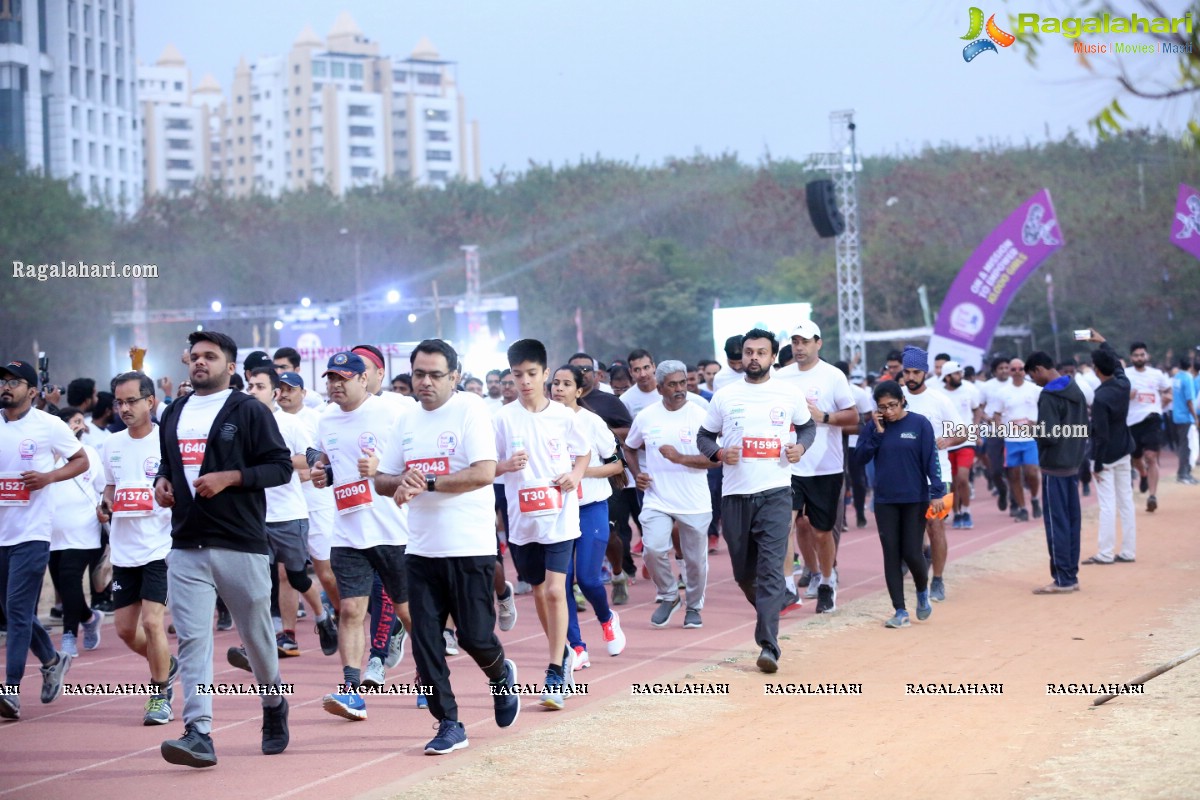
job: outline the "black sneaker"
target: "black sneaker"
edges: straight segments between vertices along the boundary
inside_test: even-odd
[[[1008,493],[1007,488],[1003,482],[998,485],[999,493],[997,499],[998,509],[1002,512],[1008,510]]]
[[[1029,513],[1026,509],[1022,508],[1018,508],[1014,519],[1018,522],[1028,522],[1030,518]]]
[[[327,611],[325,619],[317,622],[315,628],[319,638],[320,646],[324,655],[329,656],[334,655],[338,650],[338,630],[336,622],[332,614]]]
[[[288,746],[290,739],[288,724],[289,707],[286,697],[282,697],[279,705],[273,708],[269,707],[263,707],[262,738],[262,753],[269,755],[282,753]]]
[[[218,608],[217,629],[219,631],[227,631],[233,629],[233,623],[231,615],[227,608]]]
[[[286,630],[276,634],[277,648],[279,657],[295,657],[300,655],[298,645],[294,637],[294,632]]]
[[[764,648],[761,652],[757,660],[756,665],[762,673],[772,674],[778,671],[778,659],[769,649]]]
[[[63,611],[61,605],[53,605],[49,611],[49,615],[52,619],[56,619],[61,620],[63,617]]]
[[[868,523],[866,517],[862,514],[858,514],[856,517],[856,527],[860,529],[866,527]]]
[[[1040,503],[1036,498],[1031,498],[1032,514],[1033,519],[1040,519],[1042,516],[1042,511]]]
[[[1139,481],[1139,490],[1142,494],[1148,492],[1149,488],[1148,475],[1142,474]]]
[[[828,584],[821,584],[818,589],[818,595],[816,609],[816,613],[832,613],[836,611],[836,593],[833,586]]]
[[[1155,495],[1149,495],[1147,502],[1147,512],[1155,512],[1158,506],[1157,499]]]
[[[505,667],[506,673],[504,678],[492,684],[494,711],[495,720],[499,728],[510,727],[516,720],[520,712],[520,695],[516,694],[511,691],[517,680],[517,669],[514,662],[510,659],[505,659]],[[502,693],[498,692],[499,689],[507,690]]]
[[[190,725],[185,728],[184,734],[180,739],[164,741],[160,746],[160,753],[167,762],[174,764],[199,768],[214,766],[218,763],[211,736],[198,732]]]
[[[244,646],[230,647],[227,653],[227,660],[229,664],[233,666],[248,672],[253,672]]]

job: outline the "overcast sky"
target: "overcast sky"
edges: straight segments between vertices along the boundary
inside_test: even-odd
[[[342,9],[349,11],[368,38],[380,43],[382,53],[404,58],[423,35],[429,37],[445,59],[455,61],[470,118],[480,120],[484,175],[500,169],[521,170],[531,161],[560,164],[594,156],[651,163],[667,157],[736,152],[743,161],[756,162],[763,154],[796,159],[830,149],[829,112],[854,108],[861,153],[913,153],[928,144],[1024,143],[1062,138],[1070,128],[1087,137],[1086,120],[1112,99],[1116,84],[1083,71],[1068,39],[1049,35],[1038,70],[1028,66],[1016,47],[983,53],[969,64],[962,57],[970,0],[900,4],[871,0],[610,0],[604,3],[573,0],[339,0],[207,0],[201,4],[156,1],[137,4],[139,59],[152,64],[167,43],[176,45],[188,61],[195,81],[210,72],[227,91],[238,59],[286,53],[306,22],[323,38]],[[1151,103],[1130,99],[1121,101],[1135,122],[1181,131],[1193,102]],[[982,9],[1003,23],[1009,12],[1064,13],[1065,2],[988,2]],[[1160,55],[1126,56],[1130,69],[1168,81],[1175,75],[1175,59]],[[1186,0],[1163,0],[1166,11],[1182,15]],[[1096,41],[1133,41],[1135,37],[1110,35]]]

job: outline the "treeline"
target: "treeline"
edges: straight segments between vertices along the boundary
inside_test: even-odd
[[[542,337],[559,356],[576,350],[575,309],[579,306],[587,348],[606,360],[638,346],[692,360],[711,355],[711,308],[807,300],[827,335],[827,356],[837,353],[835,260],[832,241],[817,238],[806,214],[804,185],[815,176],[794,162],[769,161],[752,167],[726,155],[675,160],[653,167],[597,159],[559,168],[532,164],[520,175],[499,175],[490,185],[457,183],[440,190],[390,184],[336,198],[320,188],[271,198],[231,199],[207,188],[187,196],[155,198],[131,221],[85,205],[64,186],[10,164],[0,167],[0,246],[6,274],[12,261],[157,264],[160,278],[146,282],[150,308],[206,307],[213,298],[232,305],[340,300],[355,295],[354,250],[357,242],[364,291],[377,295],[394,288],[408,297],[429,295],[435,279],[442,296],[464,291],[461,244],[479,245],[484,291],[518,296],[522,335]],[[1062,353],[1076,352],[1070,329],[1095,326],[1120,345],[1136,337],[1148,341],[1155,356],[1199,345],[1200,265],[1168,242],[1178,183],[1200,184],[1200,160],[1170,136],[1133,132],[1093,146],[1075,140],[990,151],[938,147],[912,157],[865,158],[859,186],[866,325],[870,331],[915,326],[923,321],[917,289],[926,285],[934,314],[952,279],[980,240],[1019,203],[1045,185],[1052,193],[1066,245],[1022,288],[1005,321],[1032,327],[1037,347],[1053,351],[1043,273],[1053,273]],[[129,347],[129,330],[111,325],[111,312],[132,308],[128,280],[18,280],[6,275],[0,283],[0,356],[30,358],[35,344],[52,355],[56,382],[82,373],[103,377],[111,354]],[[175,324],[152,329],[151,353],[177,353],[191,325]],[[366,338],[417,338],[433,334],[431,314],[410,325],[404,319]],[[255,333],[273,335],[268,320],[222,322],[239,341],[249,345]],[[872,365],[882,359],[887,343],[868,350]]]

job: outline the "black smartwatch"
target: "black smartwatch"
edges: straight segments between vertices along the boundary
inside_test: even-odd
[[[426,490],[430,492],[436,492],[436,476],[426,476]]]
[[[824,411],[823,416],[823,423],[828,425],[829,421],[829,413]]]

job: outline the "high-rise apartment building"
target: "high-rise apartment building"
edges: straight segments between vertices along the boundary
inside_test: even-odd
[[[140,121],[135,82],[134,13],[132,0],[0,0],[0,150],[22,157],[28,165],[56,178],[66,179],[92,202],[102,203],[129,215],[140,205],[143,190]]]
[[[220,175],[212,169],[220,162],[212,155],[212,148],[220,139],[223,102],[219,87],[211,76],[207,76],[193,90],[189,71],[181,54],[172,44],[167,46],[154,66],[138,66],[138,95],[141,102],[145,184],[147,194],[172,193],[191,190],[198,183]]]

